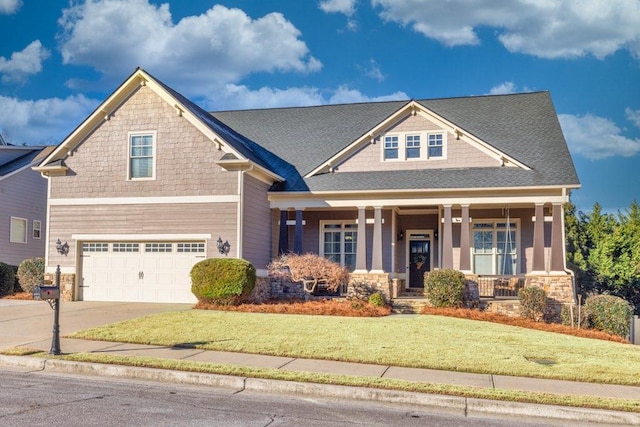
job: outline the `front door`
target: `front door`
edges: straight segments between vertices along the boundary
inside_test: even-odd
[[[423,239],[409,239],[409,288],[424,288],[424,274],[431,270],[430,262],[431,258],[431,241]]]

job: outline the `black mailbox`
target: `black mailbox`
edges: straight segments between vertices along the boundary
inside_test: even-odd
[[[39,285],[35,287],[33,293],[34,299],[38,300],[59,299],[60,297],[60,288],[56,286]]]

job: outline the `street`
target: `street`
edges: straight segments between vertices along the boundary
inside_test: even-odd
[[[22,368],[0,367],[2,386],[0,390],[0,426],[113,426],[182,426],[213,425],[236,426],[302,426],[384,425],[421,426],[428,425],[449,427],[458,426],[513,426],[514,422],[521,426],[560,425],[555,422],[545,424],[538,421],[527,424],[526,420],[479,418],[470,418],[450,413],[435,413],[427,408],[358,401],[334,401],[327,399],[276,394],[259,394],[207,387],[108,379],[84,376],[52,374],[45,371],[27,372]]]

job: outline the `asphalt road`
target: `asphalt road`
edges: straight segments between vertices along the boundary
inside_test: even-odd
[[[53,374],[45,372],[28,372],[23,368],[0,367],[0,426],[24,427],[49,426],[214,426],[344,426],[355,425],[378,426],[440,426],[444,427],[463,426],[534,426],[567,425],[551,421],[547,424],[519,419],[469,418],[454,414],[429,412],[423,408],[374,402],[343,401],[269,393],[235,392],[227,389],[125,380],[116,380],[85,376]]]

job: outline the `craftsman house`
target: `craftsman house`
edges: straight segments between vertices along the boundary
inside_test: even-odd
[[[194,263],[206,257],[239,257],[249,260],[263,277],[270,260],[280,252],[313,252],[338,261],[353,270],[352,279],[371,283],[392,299],[422,285],[424,273],[437,268],[456,268],[474,279],[484,277],[519,278],[561,293],[560,300],[572,299],[572,275],[565,269],[563,206],[579,182],[548,92],[487,96],[234,111],[208,113],[142,69],[137,69],[36,168],[49,182],[47,250],[48,273],[60,265],[66,298],[78,300],[153,301],[193,302],[188,273]]]
[[[46,155],[50,153],[53,147],[31,146],[16,146],[5,143],[0,136],[0,262],[11,265],[18,266],[24,259],[45,256],[45,250],[47,182],[37,173],[30,168],[40,163]]]

